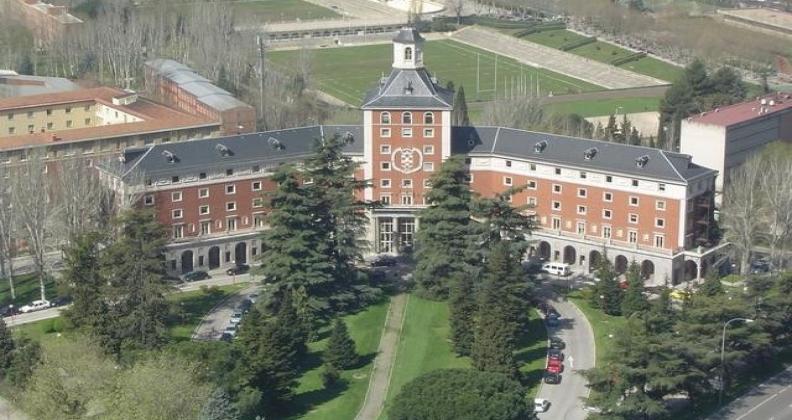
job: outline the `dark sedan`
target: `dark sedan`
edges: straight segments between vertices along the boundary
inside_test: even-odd
[[[243,274],[249,272],[250,268],[250,266],[244,264],[240,264],[228,269],[226,272],[227,275],[238,275]]]
[[[188,273],[183,276],[184,281],[198,281],[208,279],[211,277],[207,272],[203,271],[193,271]]]

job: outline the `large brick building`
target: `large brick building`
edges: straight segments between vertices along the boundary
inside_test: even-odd
[[[3,0],[6,11],[29,29],[33,35],[36,42],[40,45],[45,45],[49,44],[55,40],[63,37],[69,32],[80,26],[84,22],[69,13],[68,7],[60,5],[55,5],[38,0]]]
[[[368,238],[375,253],[396,253],[412,244],[420,222],[415,213],[426,206],[424,195],[430,186],[427,181],[450,155],[464,155],[469,168],[471,189],[487,196],[514,186],[528,187],[511,198],[515,204],[531,203],[538,227],[529,253],[570,264],[576,272],[590,272],[604,256],[615,262],[617,270],[624,271],[630,261],[636,261],[651,284],[673,283],[700,276],[713,253],[706,249],[712,216],[716,171],[693,164],[689,156],[655,149],[499,127],[452,127],[453,92],[441,87],[423,66],[423,40],[415,30],[405,28],[394,39],[393,71],[368,94],[362,106],[363,126],[317,126],[226,137],[128,150],[125,154],[124,173],[143,173],[141,183],[130,183],[127,177],[108,179],[125,194],[140,194],[142,205],[156,208],[159,219],[171,228],[173,239],[166,252],[173,272],[215,268],[234,263],[249,262],[262,250],[257,232],[265,228],[262,194],[275,188],[268,177],[281,162],[299,162],[311,153],[312,140],[337,134],[355,138],[346,151],[362,164],[358,176],[373,181],[364,192],[365,199],[382,201],[383,206],[371,212]]]

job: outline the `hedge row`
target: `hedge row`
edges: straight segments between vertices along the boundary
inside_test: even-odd
[[[609,62],[611,65],[618,66],[646,57],[647,54],[644,52],[636,52],[624,57],[614,59]]]
[[[562,51],[569,51],[579,47],[593,43],[597,41],[597,37],[585,37],[587,38],[582,38],[578,40],[568,42],[560,46],[559,49]]]
[[[515,33],[514,36],[521,38],[529,35],[535,33],[547,31],[551,30],[555,30],[566,29],[566,25],[563,23],[549,22],[535,25],[525,30]]]

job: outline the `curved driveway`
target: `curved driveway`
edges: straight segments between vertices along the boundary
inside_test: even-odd
[[[536,398],[549,399],[551,406],[547,412],[537,416],[541,419],[566,420],[584,420],[588,414],[584,409],[586,399],[589,393],[586,379],[578,372],[595,366],[595,343],[592,328],[584,314],[572,303],[553,295],[546,288],[542,291],[546,302],[554,307],[561,316],[559,326],[548,328],[548,335],[562,338],[566,344],[564,351],[565,357],[561,383],[557,385],[542,384]]]

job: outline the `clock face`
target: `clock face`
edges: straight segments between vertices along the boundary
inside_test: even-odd
[[[391,157],[392,167],[398,171],[407,174],[415,172],[421,169],[423,162],[423,156],[421,151],[416,148],[396,148],[393,152]]]

